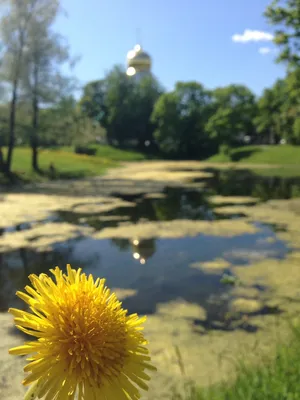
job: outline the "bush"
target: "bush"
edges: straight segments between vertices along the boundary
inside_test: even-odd
[[[75,149],[75,153],[78,154],[83,154],[92,156],[96,155],[97,150],[96,148],[92,148],[87,146],[76,146]]]
[[[230,146],[226,144],[222,144],[221,146],[220,144],[219,151],[220,153],[226,155],[226,156],[230,156],[231,152],[231,148]]]

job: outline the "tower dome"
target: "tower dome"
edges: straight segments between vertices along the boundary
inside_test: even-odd
[[[134,48],[127,53],[127,75],[131,76],[134,75],[141,73],[150,73],[152,63],[150,55],[143,50],[141,46],[137,44]]]

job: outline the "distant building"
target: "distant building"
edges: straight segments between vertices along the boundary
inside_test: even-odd
[[[151,71],[152,61],[150,55],[143,50],[141,46],[138,43],[134,48],[127,53],[127,72],[126,70],[127,75],[139,80],[144,77],[151,75]]]

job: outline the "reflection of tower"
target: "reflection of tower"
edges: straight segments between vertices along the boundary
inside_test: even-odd
[[[145,239],[141,240],[137,239],[133,239],[132,241],[131,239],[133,254],[133,258],[134,258],[140,262],[141,264],[145,264],[147,259],[149,259],[154,254],[156,250],[155,245],[155,239]]]
[[[126,72],[128,76],[132,76],[139,80],[144,77],[147,76],[151,75],[151,65],[152,63],[151,58],[147,53],[143,51],[142,47],[138,44],[135,47],[127,53],[127,72]]]

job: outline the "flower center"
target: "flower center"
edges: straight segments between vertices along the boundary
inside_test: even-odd
[[[55,340],[51,340],[52,353],[54,352],[58,361],[63,361],[65,368],[73,377],[75,373],[78,382],[88,380],[91,384],[99,386],[104,377],[118,376],[123,366],[126,355],[127,328],[126,325],[126,311],[122,310],[118,301],[113,297],[98,296],[96,290],[87,291],[73,290],[67,294],[62,292],[62,300],[58,301],[53,323],[56,334]]]

